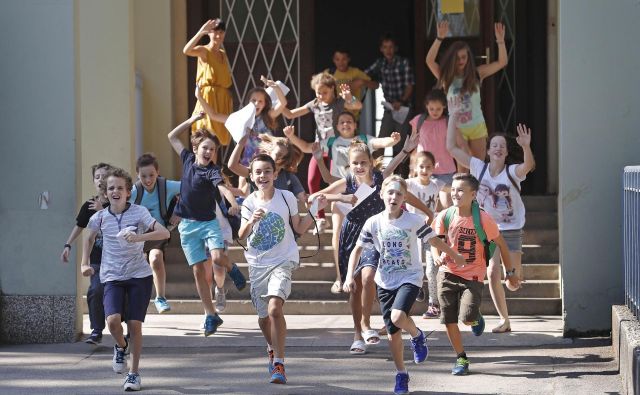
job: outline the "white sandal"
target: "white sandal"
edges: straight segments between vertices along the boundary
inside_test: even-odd
[[[377,331],[373,330],[374,329],[368,329],[370,330],[362,331],[361,333],[367,345],[376,345],[380,343],[380,336]]]
[[[367,347],[365,342],[362,340],[355,340],[352,344],[350,350],[350,354],[355,355],[362,355],[366,354]]]

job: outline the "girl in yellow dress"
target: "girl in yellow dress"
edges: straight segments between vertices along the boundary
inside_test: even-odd
[[[216,113],[225,114],[231,114],[233,107],[233,101],[229,89],[233,83],[227,57],[225,52],[221,47],[224,40],[226,25],[221,19],[213,19],[206,22],[197,33],[185,46],[183,50],[184,55],[198,57],[196,83],[200,88],[205,101],[213,108]],[[207,129],[216,135],[222,145],[228,145],[232,138],[223,123],[212,121],[208,116],[192,124],[192,131],[202,128]],[[207,45],[196,45],[206,34],[210,40]],[[196,103],[193,114],[201,113],[203,109],[200,104]]]

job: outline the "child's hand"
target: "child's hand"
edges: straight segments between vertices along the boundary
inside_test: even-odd
[[[340,84],[339,89],[340,87],[341,95],[345,101],[349,102],[352,100],[352,96],[351,89],[349,85],[350,84],[342,83],[344,84]]]
[[[288,138],[291,138],[295,133],[295,126],[291,125],[284,127],[283,130],[284,135]]]
[[[94,270],[91,266],[86,264],[82,264],[80,270],[81,268],[81,274],[86,277],[92,276],[95,272]]]
[[[228,214],[232,216],[235,216],[239,214],[241,210],[240,206],[236,204],[232,204],[232,205],[228,210]]]
[[[401,134],[398,132],[392,132],[390,137],[393,139],[393,145],[397,144],[401,139]]]
[[[70,248],[65,246],[63,249],[62,254],[61,252],[60,260],[65,263],[68,263],[69,261]]]
[[[177,225],[178,225],[182,218],[174,214],[170,217],[169,221],[170,225],[176,226]]]
[[[452,258],[457,266],[463,266],[467,263],[466,260],[461,254],[457,253],[452,257]]]
[[[524,148],[529,146],[531,141],[531,129],[526,126],[527,125],[521,124],[517,124],[517,130],[518,136],[516,139],[516,143],[517,141],[518,145]]]
[[[141,236],[133,232],[127,232],[122,236],[127,242],[132,243],[138,242],[142,240],[140,238]]]
[[[200,34],[207,34],[212,33],[219,23],[221,19],[214,19],[212,20],[210,19],[203,24],[199,31]]]
[[[341,201],[344,203],[348,204],[355,205],[358,200],[356,196],[353,194],[347,194],[341,196]]]
[[[416,131],[412,131],[411,135],[406,139],[404,144],[403,151],[408,152],[410,152],[409,153],[413,151],[417,148],[419,141],[419,135]]]
[[[434,264],[439,267],[445,265],[445,254],[443,253],[439,254],[441,255],[434,256]]]
[[[505,282],[506,285],[509,290],[514,291],[518,290],[521,286],[521,281],[520,279],[517,275],[514,275],[506,277]]]
[[[248,222],[253,225],[262,219],[266,212],[265,211],[263,208],[257,208],[253,213],[249,221]]]
[[[193,123],[205,117],[205,113],[203,111],[193,114],[192,115],[190,118],[190,122]]]
[[[96,197],[89,200],[89,209],[97,211],[104,209],[102,203],[99,198]]]
[[[320,143],[316,141],[317,142],[312,143],[311,147],[313,156],[316,160],[317,161],[323,160],[323,154]]]
[[[262,83],[263,83],[268,87],[277,87],[278,85],[275,81],[268,79],[265,76],[261,75],[260,79]]]
[[[445,38],[447,35],[449,31],[449,24],[447,20],[442,21],[438,22],[437,27],[437,37],[441,38]]]
[[[316,196],[316,198],[318,201],[318,210],[322,210],[327,207],[328,203],[328,202],[326,198],[323,194],[320,194]]]
[[[353,279],[351,275],[347,275],[345,281],[343,285],[343,291],[347,293],[356,291],[356,284]]]
[[[499,43],[504,43],[505,37],[505,29],[504,24],[500,23],[494,23],[494,27],[496,40]]]

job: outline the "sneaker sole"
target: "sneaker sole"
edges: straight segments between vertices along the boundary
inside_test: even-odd
[[[275,378],[272,377],[271,381],[270,382],[274,384],[286,384],[286,378],[277,377]]]
[[[469,371],[465,371],[467,372],[460,373],[456,373],[452,372],[451,374],[457,376],[465,376],[469,374]]]

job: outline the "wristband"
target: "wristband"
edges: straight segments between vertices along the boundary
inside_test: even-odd
[[[356,98],[353,94],[352,97],[349,103],[351,104],[355,103],[357,99]]]
[[[71,245],[67,243],[65,243],[64,246],[64,248],[68,248],[71,249]]]
[[[445,39],[437,36],[435,39],[441,42]]]
[[[506,270],[505,273],[505,277],[509,277],[515,275],[516,271],[516,268],[515,267],[510,270]]]
[[[407,151],[403,149],[402,152],[406,154],[407,156],[411,154],[412,151],[413,153],[413,150],[408,152]]]
[[[497,39],[496,42],[498,44],[503,44],[506,42],[504,40],[498,41]]]

